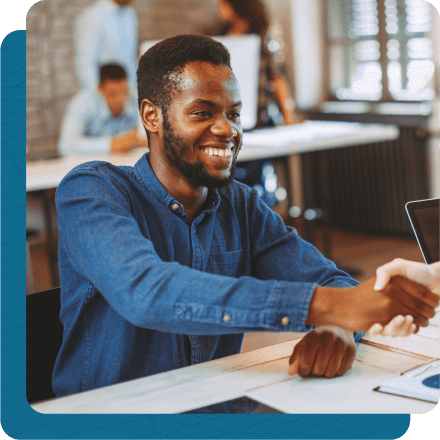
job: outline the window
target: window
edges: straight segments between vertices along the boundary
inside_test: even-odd
[[[342,100],[387,101],[417,101],[430,100],[435,97],[434,80],[433,45],[430,37],[432,5],[424,0],[326,0],[326,29],[328,49],[327,55],[328,76],[328,89],[333,99]]]

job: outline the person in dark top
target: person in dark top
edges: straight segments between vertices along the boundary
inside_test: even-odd
[[[262,201],[254,190],[234,180],[234,167],[242,142],[240,119],[241,100],[238,85],[230,66],[229,53],[223,45],[208,37],[185,35],[167,39],[150,48],[140,59],[138,71],[138,95],[141,118],[149,139],[150,150],[133,167],[112,165],[101,161],[88,162],[73,169],[59,185],[56,196],[59,231],[59,262],[61,281],[61,320],[64,327],[64,336],[53,374],[53,388],[57,396],[80,392],[239,353],[244,331],[309,331],[292,354],[290,374],[333,377],[344,374],[353,364],[359,333],[376,323],[385,327],[397,315],[412,315],[415,326],[428,324],[439,297],[427,288],[404,278],[392,278],[379,292],[373,288],[374,279],[360,285],[305,241]],[[198,412],[248,412],[253,409],[241,401],[203,409]]]
[[[301,122],[301,118],[295,111],[295,104],[285,78],[283,63],[276,62],[276,56],[281,50],[281,44],[274,36],[269,33],[269,16],[262,0],[217,0],[217,9],[222,22],[218,27],[209,31],[211,36],[216,35],[236,35],[255,34],[260,36],[261,44],[259,78],[258,113],[257,127],[264,127],[284,124],[289,125]]]
[[[220,22],[202,30],[203,34],[211,36],[237,36],[249,34],[254,34],[260,36],[260,57],[256,128],[270,127],[282,125],[290,125],[302,122],[302,118],[295,109],[295,103],[286,80],[286,73],[284,63],[284,43],[281,35],[274,35],[276,26],[269,26],[269,15],[262,0],[217,0],[216,4]],[[236,175],[238,180],[258,190],[265,203],[271,207],[276,205],[279,201],[277,194],[278,182],[277,170],[272,159],[259,160],[240,162]]]

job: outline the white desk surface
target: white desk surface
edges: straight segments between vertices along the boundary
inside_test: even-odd
[[[268,158],[287,156],[308,152],[386,141],[396,139],[400,133],[395,125],[385,125],[348,122],[320,121],[307,121],[302,124],[266,129],[244,134],[243,145],[238,157],[238,161],[245,161]],[[79,164],[93,160],[102,160],[117,165],[134,165],[147,150],[139,148],[123,155],[83,155],[32,162],[27,162],[26,191],[33,191],[56,188],[64,176],[72,169]]]
[[[419,400],[377,392],[372,389],[412,368],[439,356],[438,314],[436,320],[419,334],[406,338],[365,337],[358,346],[356,358],[352,368],[344,376],[332,379],[291,377],[287,374],[288,359],[295,345],[304,334],[298,333],[293,335],[290,341],[216,360],[65,397],[31,405],[34,410],[43,413],[179,413],[243,396],[247,396],[286,413],[323,414],[339,413],[352,414],[381,413],[413,414],[429,412],[436,404]],[[419,347],[420,339],[425,339],[429,342]]]

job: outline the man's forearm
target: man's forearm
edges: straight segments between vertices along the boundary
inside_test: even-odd
[[[306,323],[310,326],[315,325],[321,326],[328,325],[332,325],[341,327],[341,324],[346,317],[343,312],[343,307],[340,307],[345,295],[349,294],[350,288],[330,288],[321,286],[317,286],[310,304],[308,315]]]

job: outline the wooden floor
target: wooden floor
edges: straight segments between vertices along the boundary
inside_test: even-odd
[[[332,258],[341,269],[357,269],[360,274],[353,276],[360,282],[374,276],[377,267],[399,257],[410,260],[424,262],[415,239],[377,236],[363,233],[354,233],[337,230],[332,230],[330,234],[332,251]],[[36,291],[46,290],[54,287],[51,282],[44,236],[30,238],[32,263]],[[242,349],[243,352],[286,341],[292,338],[291,333],[246,333]],[[317,247],[321,248],[319,234],[318,235]]]

